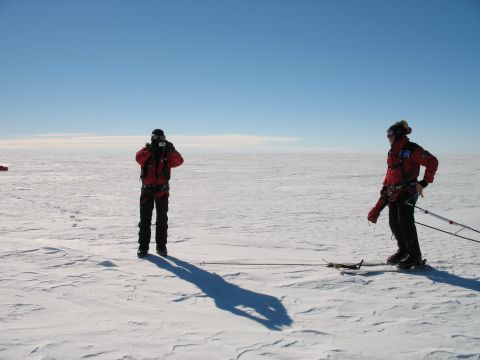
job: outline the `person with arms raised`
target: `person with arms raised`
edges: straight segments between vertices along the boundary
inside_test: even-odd
[[[144,257],[148,254],[151,235],[151,224],[153,208],[156,207],[156,229],[155,236],[157,253],[162,256],[167,256],[167,238],[168,222],[169,184],[171,168],[177,167],[183,164],[183,159],[181,155],[175,148],[172,143],[166,140],[164,133],[161,129],[154,129],[151,135],[151,143],[148,143],[136,153],[136,161],[141,167],[141,175],[142,185],[140,199],[140,214],[138,247],[137,257]]]

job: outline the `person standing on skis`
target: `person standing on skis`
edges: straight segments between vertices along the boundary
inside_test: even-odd
[[[387,258],[387,263],[396,264],[401,268],[407,269],[416,266],[422,265],[423,261],[416,229],[414,215],[414,207],[419,195],[423,197],[423,189],[433,182],[438,166],[437,158],[417,144],[410,142],[407,135],[413,131],[403,119],[389,127],[387,135],[391,147],[387,159],[387,172],[384,180],[380,198],[374,208],[370,210],[368,217],[369,221],[376,223],[382,209],[388,205],[389,211],[389,226],[396,239],[398,246],[398,250]],[[417,179],[420,173],[420,164],[426,168],[423,179],[419,182]]]
[[[180,166],[184,161],[180,153],[176,151],[172,143],[166,140],[163,130],[158,129],[154,129],[151,135],[151,143],[148,143],[136,153],[136,161],[141,167],[141,175],[142,185],[140,199],[140,214],[138,247],[137,256],[141,258],[148,254],[149,246],[151,235],[151,224],[153,208],[156,207],[156,231],[155,236],[157,253],[162,256],[167,256],[167,240],[168,220],[169,184],[171,168]]]

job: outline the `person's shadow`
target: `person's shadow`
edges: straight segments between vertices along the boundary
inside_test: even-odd
[[[217,307],[221,309],[246,318],[256,321],[271,330],[281,330],[283,327],[290,326],[293,322],[280,300],[272,296],[247,290],[226,281],[220,276],[214,273],[211,273],[191,264],[168,255],[166,259],[150,255],[144,258],[161,268],[168,271],[182,279],[191,283],[198,287],[205,295],[213,299]]]

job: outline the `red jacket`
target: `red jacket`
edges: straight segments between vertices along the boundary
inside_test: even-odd
[[[157,185],[163,185],[168,183],[170,175],[170,169],[182,165],[184,160],[180,153],[175,150],[168,151],[165,157],[155,155],[145,146],[136,153],[136,160],[142,169],[142,175],[143,187],[149,187]],[[168,193],[168,189],[165,191],[161,191],[161,193]]]
[[[438,166],[438,159],[418,145],[410,142],[407,136],[404,136],[393,144],[388,154],[387,162],[388,166],[386,176],[383,183],[385,185],[401,185],[407,182],[417,181],[420,171],[420,165],[425,166],[426,168],[422,182],[424,187],[428,184],[433,182]]]

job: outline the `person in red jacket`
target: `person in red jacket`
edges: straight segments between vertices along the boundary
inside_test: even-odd
[[[140,214],[138,247],[137,256],[142,258],[148,254],[149,246],[151,235],[151,224],[153,208],[156,207],[156,231],[155,236],[157,253],[162,256],[167,256],[167,241],[168,219],[169,184],[171,168],[180,166],[184,161],[180,153],[176,151],[172,143],[166,140],[163,130],[156,129],[152,131],[151,139],[151,143],[147,143],[143,148],[136,153],[136,160],[141,167],[141,174],[142,186],[140,198]]]
[[[423,197],[423,189],[433,182],[438,166],[437,158],[417,144],[410,142],[407,136],[412,131],[407,122],[403,120],[391,126],[387,131],[387,136],[391,146],[387,160],[387,172],[384,180],[380,198],[375,206],[368,214],[368,221],[376,223],[382,209],[388,205],[389,209],[389,226],[397,241],[398,250],[386,259],[388,263],[395,264],[402,268],[406,269],[416,266],[420,266],[423,262],[416,229],[414,215],[414,207],[419,195]],[[422,181],[418,181],[421,165],[426,167]]]

